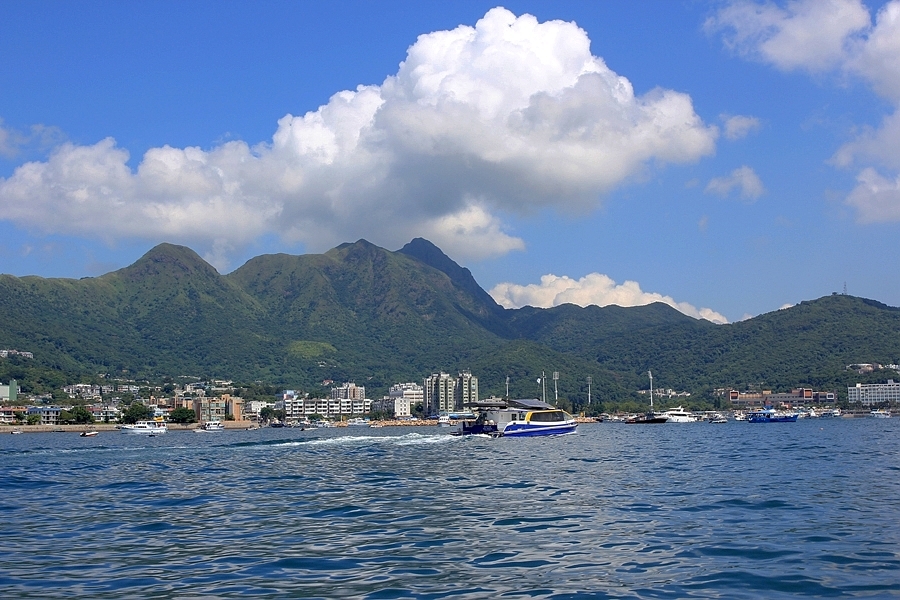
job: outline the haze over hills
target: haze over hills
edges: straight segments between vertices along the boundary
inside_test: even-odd
[[[33,351],[35,365],[58,370],[69,378],[99,373],[136,378],[189,375],[264,382],[317,392],[323,379],[357,381],[377,397],[398,381],[419,381],[432,372],[469,369],[479,377],[482,395],[504,394],[507,375],[513,396],[537,396],[540,373],[560,372],[559,394],[581,405],[587,401],[587,375],[593,378],[592,399],[603,401],[636,398],[635,391],[647,387],[646,371],[652,369],[658,385],[706,396],[712,388],[758,385],[779,390],[801,385],[847,393],[845,387],[861,379],[844,366],[859,362],[900,363],[900,309],[856,297],[832,295],[734,324],[718,325],[686,316],[663,303],[631,308],[563,305],[553,308],[503,309],[477,283],[470,273],[425,239],[416,239],[394,253],[362,240],[316,255],[275,254],[255,257],[229,275],[222,275],[189,248],[167,244],[156,246],[131,266],[97,277],[78,280],[0,275],[0,347]]]

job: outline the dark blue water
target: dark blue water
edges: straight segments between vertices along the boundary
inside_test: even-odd
[[[0,437],[2,529],[0,541],[0,598],[151,598],[314,597],[327,598],[671,598],[886,597],[900,593],[900,419],[812,419],[790,424],[581,425],[576,435],[539,439],[459,439],[437,428],[230,431],[203,435],[175,432],[151,439],[106,431],[91,439],[69,432]]]

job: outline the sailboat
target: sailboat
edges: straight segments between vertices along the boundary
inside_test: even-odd
[[[639,415],[626,419],[625,423],[630,424],[655,424],[667,422],[668,418],[666,415],[657,415],[653,409],[653,389],[652,372],[648,370],[648,374],[650,381],[650,411],[643,415]]]

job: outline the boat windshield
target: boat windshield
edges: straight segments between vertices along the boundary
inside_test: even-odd
[[[566,413],[560,409],[555,411],[537,412],[532,412],[530,420],[532,422],[557,422],[566,420]]]

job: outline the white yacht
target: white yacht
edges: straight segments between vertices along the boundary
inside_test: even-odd
[[[165,422],[159,421],[138,421],[135,423],[122,425],[120,429],[124,433],[150,435],[157,435],[167,433],[167,426]]]
[[[698,421],[691,413],[682,408],[682,405],[668,410],[663,413],[667,418],[666,423],[690,423]]]

